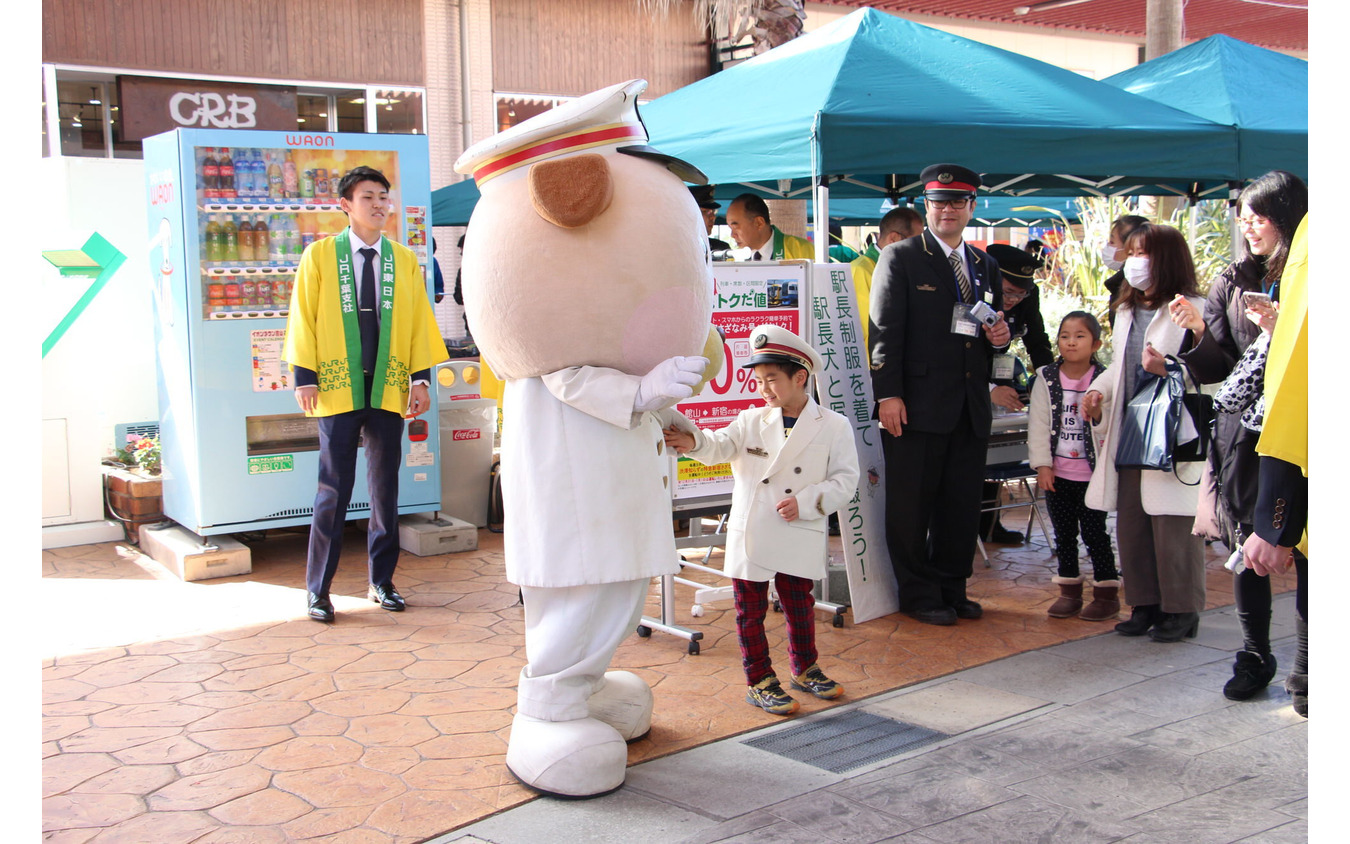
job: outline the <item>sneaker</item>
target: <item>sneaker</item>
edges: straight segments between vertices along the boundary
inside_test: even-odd
[[[1223,688],[1223,694],[1228,700],[1243,701],[1250,699],[1258,692],[1266,687],[1275,676],[1277,668],[1275,656],[1269,654],[1263,655],[1248,651],[1241,651],[1236,654],[1232,677]]]
[[[758,706],[771,714],[782,715],[787,715],[796,711],[799,706],[798,702],[784,692],[777,678],[773,675],[769,675],[758,683],[748,688],[746,698],[748,703]]]
[[[844,693],[843,687],[836,682],[828,678],[817,665],[813,664],[800,675],[792,677],[790,684],[792,688],[810,693],[819,698],[826,699],[836,698]]]

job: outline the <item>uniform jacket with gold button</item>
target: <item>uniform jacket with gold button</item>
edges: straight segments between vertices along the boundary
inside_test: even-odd
[[[730,462],[734,477],[732,508],[728,524],[725,573],[732,578],[767,582],[778,572],[818,580],[826,575],[828,518],[856,494],[859,470],[852,426],[846,418],[809,398],[789,435],[785,437],[781,409],[765,407],[742,411],[730,425],[717,431],[695,431],[696,447],[685,455],[707,464]],[[777,502],[788,497],[796,497],[799,516],[790,523],[777,514]]]
[[[506,574],[510,583],[535,587],[575,587],[648,578],[679,571],[671,522],[670,461],[664,446],[663,425],[689,422],[677,412],[635,413],[633,407],[640,377],[607,368],[584,366],[506,382],[501,461],[502,494],[509,517],[505,527]]]

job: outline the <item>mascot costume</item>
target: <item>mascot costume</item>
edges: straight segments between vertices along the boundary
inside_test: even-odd
[[[585,95],[470,147],[456,163],[456,170],[473,176],[481,192],[464,241],[462,276],[466,315],[484,359],[505,382],[501,463],[507,576],[523,593],[527,665],[522,671],[506,763],[516,778],[539,792],[570,797],[598,796],[622,785],[627,761],[626,742],[645,735],[651,723],[652,693],[644,681],[628,671],[606,671],[618,644],[638,625],[652,578],[679,570],[671,522],[670,457],[664,450],[663,426],[690,423],[668,408],[693,394],[721,369],[722,341],[711,329],[712,277],[705,225],[685,182],[707,183],[698,169],[651,149],[635,105],[647,82],[635,80]]]

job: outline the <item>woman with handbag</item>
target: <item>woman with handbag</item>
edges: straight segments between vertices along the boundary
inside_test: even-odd
[[[1204,303],[1196,288],[1194,265],[1184,237],[1173,227],[1146,223],[1129,235],[1124,271],[1127,283],[1113,304],[1115,314],[1113,359],[1107,370],[1095,379],[1083,400],[1083,415],[1091,424],[1099,455],[1085,498],[1089,508],[1117,512],[1117,539],[1126,602],[1132,607],[1131,619],[1116,625],[1117,632],[1130,637],[1148,633],[1155,642],[1177,642],[1198,632],[1199,612],[1205,607],[1204,540],[1191,534],[1197,503],[1197,487],[1182,481],[1177,472],[1116,467],[1125,408],[1140,386],[1152,390],[1148,373],[1166,378],[1166,358],[1190,349],[1191,334],[1170,319],[1167,305],[1180,295],[1199,309]]]
[[[1171,319],[1196,337],[1194,347],[1182,357],[1201,383],[1219,383],[1236,376],[1235,367],[1261,335],[1274,331],[1276,309],[1260,295],[1280,301],[1280,281],[1296,230],[1308,207],[1307,188],[1299,178],[1285,171],[1271,171],[1247,186],[1240,194],[1238,221],[1242,231],[1243,257],[1228,267],[1212,284],[1203,312],[1182,299],[1170,305]],[[1241,423],[1241,412],[1219,411],[1209,464],[1218,486],[1217,513],[1225,544],[1235,551],[1252,533],[1258,481],[1256,443],[1260,433]],[[1248,700],[1267,686],[1278,668],[1270,647],[1271,591],[1269,580],[1246,567],[1235,567],[1234,596],[1243,639],[1242,649],[1236,653],[1232,677],[1222,689],[1230,700]],[[1306,585],[1306,558],[1295,555],[1300,594]],[[1200,512],[1197,518],[1203,523],[1212,514]]]

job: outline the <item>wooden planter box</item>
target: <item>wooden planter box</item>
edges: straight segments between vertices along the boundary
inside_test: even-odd
[[[134,544],[139,543],[139,529],[141,525],[157,523],[163,520],[162,481],[160,476],[146,476],[130,470],[104,466],[105,508],[109,511],[109,515],[122,523],[128,541]]]

